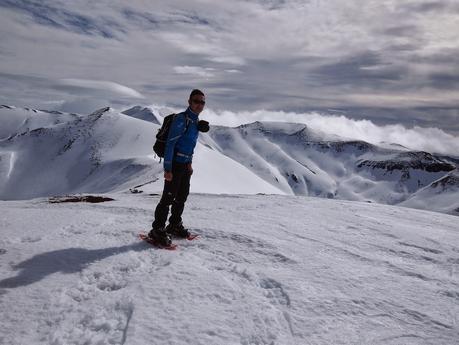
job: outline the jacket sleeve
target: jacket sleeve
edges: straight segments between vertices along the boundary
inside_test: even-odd
[[[172,163],[176,144],[178,140],[184,132],[185,126],[185,118],[184,114],[178,114],[173,120],[169,133],[165,148],[164,161],[164,170],[169,172],[172,171]]]

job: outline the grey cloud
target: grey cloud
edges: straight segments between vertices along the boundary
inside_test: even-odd
[[[114,103],[106,99],[98,98],[99,99],[79,97],[74,99],[70,100],[64,102],[55,109],[64,112],[84,114],[89,114],[100,108],[105,107]]]
[[[55,0],[33,1],[0,0],[0,27],[7,33],[0,42],[0,67],[6,74],[0,74],[0,100],[9,104],[34,106],[44,101],[63,101],[68,106],[81,106],[86,98],[103,99],[119,105],[129,101],[112,95],[73,86],[62,86],[54,81],[67,78],[109,80],[131,87],[149,98],[138,101],[183,107],[192,87],[202,88],[207,94],[209,107],[234,111],[263,109],[302,112],[308,110],[333,111],[339,109],[352,117],[367,118],[374,121],[428,124],[447,129],[454,128],[453,120],[458,111],[445,106],[454,105],[454,92],[459,89],[456,73],[459,69],[457,41],[448,33],[454,25],[454,1],[410,1],[411,7],[404,1],[294,1],[261,0],[222,2],[173,0],[166,2],[100,0],[96,2]],[[174,66],[193,66],[205,69],[212,68],[212,77],[174,73]],[[15,21],[18,16],[6,16],[13,10],[27,15]],[[446,23],[435,23],[439,12]],[[224,72],[236,68],[242,73]],[[424,104],[444,107],[417,107]],[[24,18],[28,19],[27,27],[23,26]],[[242,61],[235,68],[234,61]]]
[[[49,108],[50,100],[55,100],[54,104],[52,108],[66,111],[77,112],[81,111],[84,113],[95,104],[101,104],[106,106],[110,104],[131,104],[133,100],[138,101],[135,97],[130,97],[109,88],[105,89],[101,88],[65,85],[58,80],[54,80],[41,77],[4,73],[0,72],[0,102],[3,104],[9,104],[19,106],[30,106],[38,108]],[[21,89],[21,93],[16,92]],[[30,101],[23,101],[26,99]]]
[[[422,46],[421,44],[418,44],[410,42],[412,43],[398,44],[391,44],[385,47],[385,52],[392,52],[396,53],[400,52],[404,53],[405,52],[415,51],[419,50]]]
[[[429,75],[428,79],[429,79],[428,83],[430,87],[438,89],[449,90],[459,90],[459,73],[458,75],[454,75],[445,73],[433,73]],[[458,104],[459,102],[459,97],[458,99]]]
[[[436,12],[457,11],[459,10],[458,4],[454,2],[446,0],[440,1],[432,1],[413,3],[403,4],[399,5],[399,10],[406,12],[414,12],[423,13]]]
[[[415,37],[416,34],[420,32],[419,28],[417,26],[413,25],[400,25],[398,26],[394,26],[387,28],[383,29],[382,32],[384,35],[400,37],[402,36],[409,37]]]
[[[210,20],[195,14],[183,11],[177,11],[166,13],[156,14],[146,11],[138,11],[131,8],[126,8],[121,11],[121,14],[133,24],[153,29],[157,29],[161,26],[165,26],[177,24],[197,25],[210,26],[211,24]]]
[[[43,84],[46,80],[45,78],[35,77],[36,76],[20,75],[2,72],[0,72],[0,78],[2,78],[6,80],[21,82],[29,83],[33,85],[36,84]]]
[[[127,19],[135,24],[143,26],[143,27],[158,28],[161,23],[162,25],[162,20],[156,16],[150,13],[146,12],[141,12],[126,8],[121,11],[121,14]]]
[[[176,21],[179,22],[192,25],[200,25],[209,26],[211,25],[211,21],[205,18],[198,15],[192,13],[182,12],[173,12],[174,17],[176,17]]]
[[[315,68],[311,71],[308,77],[323,85],[352,85],[360,87],[363,86],[374,86],[381,89],[381,83],[388,81],[393,85],[392,81],[400,81],[404,72],[403,68],[392,65],[383,61],[379,55],[373,52],[366,52],[354,56],[350,56],[335,63],[329,64]]]
[[[411,55],[410,58],[419,62],[428,63],[439,66],[439,67],[447,65],[448,66],[454,66],[456,71],[459,71],[459,46],[454,48],[443,48],[429,54],[418,55],[416,54]]]
[[[143,89],[155,92],[156,91],[162,91],[171,92],[180,91],[188,89],[189,88],[184,85],[179,85],[181,84],[175,85],[161,84],[146,84],[142,85]]]
[[[440,128],[455,135],[459,135],[459,123],[457,120],[459,117],[459,108],[437,107],[418,107],[410,109],[399,110],[395,109],[375,108],[369,108],[362,107],[358,108],[349,108],[350,117],[355,119],[359,118],[364,119],[372,118],[373,122],[379,125],[392,124],[402,124],[407,127],[412,127],[414,126]],[[439,120],[441,117],[441,123]]]
[[[55,28],[74,32],[89,35],[101,36],[105,38],[116,38],[116,31],[125,31],[121,25],[113,20],[102,16],[102,17],[96,20],[89,16],[83,15],[76,12],[55,6],[50,5],[47,1],[4,0],[0,0],[0,6],[28,14],[39,24],[44,25],[51,26]]]
[[[281,9],[285,7],[288,3],[286,0],[245,0],[246,2],[251,3],[256,3],[262,6],[269,11]]]

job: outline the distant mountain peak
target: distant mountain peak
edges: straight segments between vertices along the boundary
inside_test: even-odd
[[[455,188],[459,190],[459,170],[455,169],[445,176],[438,180],[433,182],[430,186],[430,187],[435,188],[441,188],[444,190],[448,188]]]
[[[105,113],[110,111],[112,109],[109,107],[105,107],[101,108],[95,111],[88,116],[96,116],[101,115]]]
[[[296,132],[304,130],[308,128],[306,124],[300,123],[288,122],[264,121],[254,121],[254,122],[243,124],[235,128],[241,128],[256,129],[268,131],[291,132]]]
[[[449,172],[456,169],[454,165],[439,158],[435,157],[431,153],[420,151],[413,152],[399,152],[390,159],[384,158],[380,159],[362,160],[358,163],[358,167],[361,168],[365,166],[375,169],[381,169],[389,171],[396,170],[406,171],[409,169],[417,169],[429,172]]]
[[[122,112],[123,114],[130,115],[137,113],[140,111],[142,111],[148,109],[148,108],[137,105],[138,106],[134,106]]]
[[[137,105],[133,107],[121,112],[122,114],[142,120],[150,122],[156,124],[160,124],[160,122],[155,114],[150,108]]]

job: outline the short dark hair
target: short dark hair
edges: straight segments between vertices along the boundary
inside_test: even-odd
[[[192,97],[196,95],[200,95],[205,96],[203,92],[202,91],[198,89],[194,89],[194,91],[193,89],[189,97],[190,101]]]

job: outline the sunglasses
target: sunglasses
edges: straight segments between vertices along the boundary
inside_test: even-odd
[[[203,100],[192,100],[192,103],[203,105],[205,105],[206,102]]]

